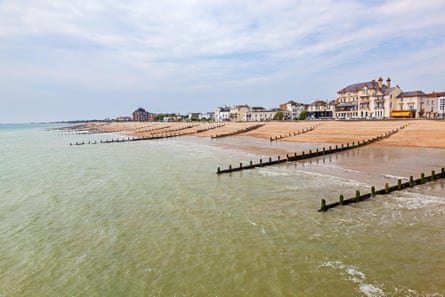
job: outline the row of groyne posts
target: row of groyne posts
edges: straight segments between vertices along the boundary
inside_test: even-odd
[[[273,160],[270,156],[268,161],[264,161],[260,158],[258,164],[251,161],[246,165],[240,163],[238,167],[234,167],[230,164],[228,168],[225,169],[217,168],[217,174],[223,174],[228,173],[261,167],[276,165],[285,162],[298,161],[318,157],[336,153],[357,148],[362,147],[387,138],[396,133],[401,129],[404,129],[407,125],[407,124],[401,127],[387,132],[379,136],[366,140],[355,142],[345,144],[326,147],[319,149],[318,148],[314,151],[311,150],[307,153],[304,151],[300,154],[295,153],[292,155],[287,154],[285,158],[278,156],[276,160]]]
[[[183,136],[197,133],[201,133],[207,131],[218,128],[226,124],[220,124],[218,125],[214,125],[201,129],[194,131],[182,133],[175,133],[175,132],[196,127],[198,125],[190,125],[179,128],[166,131],[162,134],[158,135],[152,135],[148,137],[134,137],[118,138],[109,140],[109,139],[97,141],[86,141],[71,143],[70,141],[70,146],[75,145],[95,144],[102,143],[119,143],[137,141],[151,140],[155,140],[176,137]],[[158,128],[154,130],[159,130]]]
[[[371,192],[366,194],[361,195],[360,191],[356,189],[356,193],[354,197],[345,200],[343,195],[340,195],[338,201],[328,204],[327,204],[325,199],[321,199],[321,206],[318,212],[325,212],[332,208],[340,206],[349,204],[356,203],[367,200],[374,197],[378,195],[385,195],[396,191],[400,191],[404,189],[411,188],[417,185],[421,185],[426,183],[435,181],[439,179],[445,179],[445,168],[441,168],[441,173],[437,174],[433,169],[430,176],[425,176],[425,174],[421,172],[420,178],[414,180],[413,176],[410,176],[409,181],[402,183],[402,179],[398,179],[397,185],[391,186],[386,182],[384,189],[376,190],[374,186],[371,187]]]
[[[316,129],[321,124],[318,124],[313,126],[305,128],[304,129],[293,132],[294,133],[290,132],[287,134],[271,137],[273,136],[270,136],[270,142],[275,141],[277,141],[281,139],[290,137],[295,136],[301,135],[302,134],[307,133]]]

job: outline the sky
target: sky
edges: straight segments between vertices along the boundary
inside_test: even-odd
[[[76,1],[52,0],[0,0],[0,123],[103,119],[129,115],[140,106],[153,113],[182,113],[214,111],[217,106],[245,104],[272,108],[290,100],[306,103],[319,99],[331,100],[336,98],[336,92],[350,84],[390,77],[393,85],[398,85],[404,90],[445,91],[445,0],[272,0],[268,1],[256,0],[165,0],[161,1],[145,0],[80,0]]]

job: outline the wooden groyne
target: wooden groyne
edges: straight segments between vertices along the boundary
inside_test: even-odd
[[[294,153],[294,155],[290,155],[288,154],[284,157],[278,156],[276,160],[272,160],[272,157],[269,157],[269,160],[264,161],[260,158],[258,163],[254,163],[251,161],[246,165],[240,163],[238,168],[231,165],[226,169],[217,168],[217,174],[221,174],[228,173],[261,167],[276,165],[281,163],[293,161],[298,161],[318,157],[336,153],[357,148],[365,146],[384,139],[389,137],[403,129],[407,126],[407,124],[399,128],[394,129],[385,133],[381,135],[367,140],[355,142],[345,144],[337,145],[334,147],[331,146],[320,149],[318,148],[314,151],[311,150],[307,153],[303,151],[301,154]]]
[[[219,134],[211,136],[212,139],[216,138],[220,138],[225,137],[232,136],[243,133],[251,131],[259,128],[265,125],[266,124],[256,124],[258,125],[253,125],[242,129],[236,130],[237,131],[221,134]]]
[[[441,173],[437,174],[433,169],[430,176],[425,176],[425,174],[421,172],[420,178],[414,180],[413,176],[410,176],[409,181],[402,183],[402,179],[399,179],[397,185],[391,186],[387,183],[386,183],[384,188],[380,190],[375,190],[374,186],[371,187],[371,192],[367,193],[363,195],[357,190],[355,196],[345,200],[343,195],[340,195],[338,201],[328,204],[327,204],[325,199],[321,199],[321,206],[318,212],[325,212],[332,208],[359,202],[364,201],[377,196],[378,195],[384,195],[388,194],[392,192],[399,191],[409,188],[411,188],[417,185],[421,185],[426,183],[435,181],[439,179],[445,179],[445,168],[441,168]]]
[[[270,141],[277,141],[286,138],[296,136],[310,132],[316,129],[321,124],[317,124],[317,125],[305,128],[304,129],[292,132],[289,132],[288,134],[276,136],[270,136]]]
[[[194,128],[198,125],[189,125],[182,127],[168,130],[158,134],[152,134],[146,137],[121,137],[97,141],[84,141],[80,142],[70,143],[70,146],[76,146],[90,144],[96,144],[103,143],[101,144],[116,143],[121,143],[138,141],[155,140],[191,135],[202,133],[214,129],[224,126],[226,124],[218,124],[216,125],[211,125],[205,128],[187,132],[177,133],[180,131],[188,129]]]

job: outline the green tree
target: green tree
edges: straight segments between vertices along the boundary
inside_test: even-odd
[[[299,115],[299,120],[306,120],[307,116],[307,112],[306,111],[302,111]]]
[[[278,111],[278,113],[277,111],[273,118],[273,120],[283,120],[284,118],[284,113],[282,111]]]

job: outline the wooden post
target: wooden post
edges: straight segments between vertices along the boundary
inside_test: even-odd
[[[240,168],[243,168],[242,162],[240,162]]]
[[[253,166],[253,162],[254,161],[250,160],[250,166]]]
[[[398,190],[401,190],[402,188],[401,183],[402,185],[401,179],[398,179],[398,186],[397,184]]]
[[[433,181],[436,179],[435,172],[433,169],[431,174],[432,178],[432,182]]]
[[[339,196],[339,201],[340,205],[343,205],[344,201],[344,196],[342,195]]]
[[[262,165],[262,159],[259,159],[259,163],[261,167]]]
[[[386,194],[389,193],[389,184],[387,183],[385,183],[385,192]]]
[[[425,182],[425,177],[424,173],[421,173],[421,184],[424,184]]]
[[[410,176],[409,182],[409,186],[412,187],[414,186],[414,181],[413,176]]]
[[[230,163],[229,168],[230,172],[232,169],[232,165]]]
[[[358,190],[356,190],[356,195],[355,200],[356,202],[360,201],[360,191]]]
[[[371,189],[371,196],[374,197],[375,195],[375,186],[372,186]]]
[[[444,178],[445,178],[445,168],[441,168],[441,177]]]
[[[321,201],[321,209],[319,210],[324,211],[328,210],[327,209],[326,205],[326,201],[327,200],[323,199]]]
[[[217,168],[217,172],[219,175],[220,171],[220,167]]]

